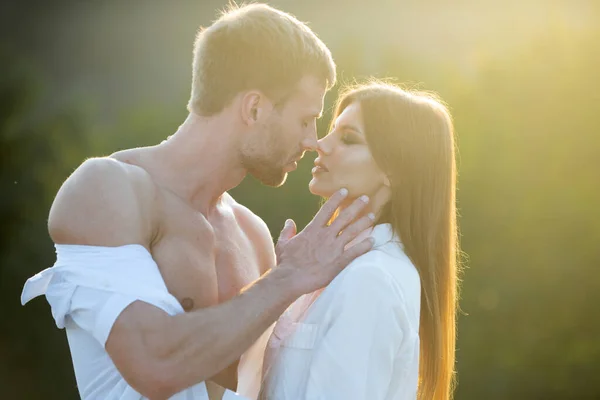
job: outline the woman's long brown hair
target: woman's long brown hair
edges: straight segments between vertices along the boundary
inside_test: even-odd
[[[455,358],[457,291],[457,269],[459,250],[456,214],[456,173],[455,146],[452,120],[448,110],[436,96],[430,93],[408,91],[387,83],[374,82],[348,88],[339,97],[333,120],[349,105],[356,102],[360,104],[367,142],[375,161],[390,180],[391,198],[379,216],[379,223],[388,222],[401,240],[405,251],[419,272],[421,284],[420,343],[419,378],[418,399],[423,400],[451,400],[455,382],[454,370]]]

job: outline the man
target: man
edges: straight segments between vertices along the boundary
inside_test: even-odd
[[[208,28],[198,34],[194,50],[192,91],[188,116],[175,134],[159,145],[122,151],[109,157],[86,160],[63,184],[52,206],[48,222],[50,236],[57,245],[57,264],[30,279],[24,289],[22,302],[45,293],[59,327],[66,326],[80,395],[84,398],[123,399],[208,398],[204,381],[211,379],[235,391],[237,360],[297,297],[327,284],[347,263],[372,247],[368,240],[345,251],[343,246],[373,222],[367,217],[358,218],[366,202],[358,200],[344,211],[330,227],[326,223],[343,200],[344,193],[335,194],[303,232],[296,235],[293,222],[288,221],[279,240],[277,259],[266,224],[226,193],[250,173],[267,185],[280,186],[306,151],[316,147],[316,120],[322,113],[324,94],[335,83],[335,66],[328,49],[309,28],[289,15],[267,6],[257,4],[229,10]]]

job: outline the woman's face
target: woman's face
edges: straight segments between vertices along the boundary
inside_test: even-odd
[[[384,189],[389,183],[385,175],[380,169],[376,163],[367,144],[361,110],[360,103],[354,102],[345,108],[335,121],[334,129],[326,136],[318,141],[318,156],[315,161],[315,166],[312,171],[313,178],[308,185],[311,193],[328,198],[339,189],[344,188],[348,189],[350,199],[365,194],[372,198]]]

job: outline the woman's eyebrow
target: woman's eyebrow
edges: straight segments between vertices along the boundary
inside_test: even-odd
[[[338,126],[336,126],[337,129],[346,130],[350,130],[360,134],[362,133],[360,129],[357,127],[353,125],[349,124],[342,124]]]

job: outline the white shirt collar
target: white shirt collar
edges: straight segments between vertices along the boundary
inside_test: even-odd
[[[394,232],[392,227],[390,223],[382,223],[384,224],[379,224],[373,227],[371,231],[370,236],[374,239],[374,243],[373,248],[375,249],[383,246],[389,243],[393,243],[403,248],[403,246],[398,235]]]

